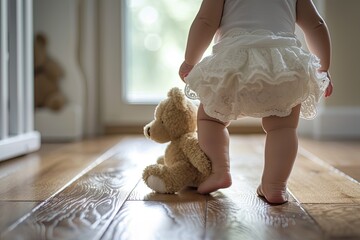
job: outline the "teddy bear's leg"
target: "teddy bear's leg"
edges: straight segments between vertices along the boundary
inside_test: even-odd
[[[197,176],[198,172],[189,162],[178,162],[170,167],[163,165],[156,164],[146,167],[143,173],[143,179],[148,186],[150,188],[157,192],[162,193],[174,193],[191,184]]]

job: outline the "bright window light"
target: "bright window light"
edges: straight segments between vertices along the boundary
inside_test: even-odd
[[[178,76],[178,69],[184,58],[184,54],[187,36],[189,28],[201,4],[201,0],[127,0],[127,17],[125,29],[126,33],[125,62],[126,79],[124,83],[126,91],[125,92],[126,101],[130,103],[156,103],[165,97],[169,89],[176,86],[184,89],[184,84]]]

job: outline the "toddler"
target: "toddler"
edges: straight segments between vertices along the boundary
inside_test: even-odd
[[[231,185],[229,153],[229,135],[227,127],[231,121],[245,116],[262,118],[262,125],[266,134],[264,170],[257,194],[273,204],[280,204],[287,201],[286,185],[297,154],[298,142],[296,130],[298,125],[299,118],[312,119],[316,114],[316,105],[322,95],[330,96],[332,92],[332,85],[328,71],[330,62],[331,45],[327,27],[324,21],[318,13],[311,0],[203,0],[201,7],[190,28],[184,61],[179,70],[180,77],[187,83],[186,90],[187,95],[191,96],[188,91],[194,91],[200,102],[198,113],[198,137],[200,146],[212,162],[212,175],[198,187],[198,192],[206,194]],[[310,52],[303,49],[295,34],[295,23],[302,29]],[[215,36],[215,43],[211,55],[201,60],[203,54]]]

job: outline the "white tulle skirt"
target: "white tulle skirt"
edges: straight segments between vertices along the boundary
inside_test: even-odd
[[[185,79],[187,84],[185,92],[189,98],[197,98],[201,101],[207,114],[224,122],[247,116],[254,117],[264,117],[273,115],[283,117],[289,115],[293,107],[301,103],[301,117],[305,119],[313,119],[316,115],[316,105],[329,83],[326,73],[318,73],[317,70],[320,66],[319,60],[316,56],[301,48],[300,43],[293,33],[283,33],[277,34],[264,30],[249,32],[239,29],[226,33],[214,46],[212,54],[197,64]]]

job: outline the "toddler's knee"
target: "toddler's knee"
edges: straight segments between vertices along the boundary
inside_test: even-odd
[[[267,133],[273,131],[285,129],[294,130],[296,131],[298,125],[297,122],[288,121],[284,121],[280,120],[279,121],[273,120],[263,120],[262,123],[263,130]]]

